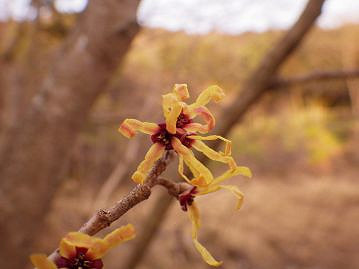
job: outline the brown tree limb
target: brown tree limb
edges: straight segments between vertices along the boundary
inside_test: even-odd
[[[216,129],[219,134],[223,136],[229,133],[233,126],[241,120],[245,114],[267,91],[272,82],[273,78],[285,61],[299,46],[314,24],[314,23],[321,13],[322,7],[325,1],[326,0],[309,0],[301,15],[295,23],[273,47],[268,52],[255,70],[251,74],[242,86],[242,90],[229,106],[225,108],[221,116],[221,121],[219,121]],[[218,143],[214,146],[218,147]]]
[[[177,196],[191,186],[185,183],[178,183],[159,177],[166,169],[168,164],[172,158],[172,152],[167,151],[161,159],[157,161],[151,170],[144,184],[138,184],[123,198],[115,203],[112,207],[105,209],[99,209],[78,231],[92,236],[111,225],[112,223],[116,221],[123,215],[138,204],[146,200],[150,197],[152,188],[157,185],[161,185],[167,189],[170,196],[177,198]],[[58,256],[58,248],[48,257],[52,260],[55,260]]]
[[[139,203],[149,198],[151,194],[151,188],[158,184],[158,178],[165,170],[171,157],[169,152],[166,152],[163,158],[157,161],[154,166],[151,170],[144,184],[135,186],[133,190],[127,195],[122,199],[115,203],[111,208],[105,209],[100,210],[89,219],[79,230],[79,231],[90,235],[94,235],[101,230],[107,227],[113,222],[120,218],[124,214],[133,207]],[[168,185],[170,184],[168,180],[166,180]],[[161,179],[162,183],[165,179]]]
[[[354,69],[350,70],[342,70],[320,71],[316,71],[306,74],[292,77],[284,78],[275,78],[269,87],[270,89],[283,88],[300,85],[312,82],[319,81],[333,80],[342,79],[351,79],[359,77],[359,69]]]

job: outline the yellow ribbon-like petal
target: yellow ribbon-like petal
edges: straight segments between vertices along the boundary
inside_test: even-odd
[[[142,122],[138,120],[134,119],[127,119],[123,121],[118,130],[121,134],[128,138],[132,138],[136,133],[138,131],[143,133],[152,135],[156,133],[157,132],[159,128],[158,124],[147,122]]]
[[[219,139],[225,142],[225,150],[224,155],[229,156],[227,155],[231,155],[232,142],[229,140],[223,137],[218,135],[203,136],[193,135],[189,135],[188,138],[196,140],[210,141]]]
[[[200,227],[200,218],[199,211],[195,203],[192,204],[192,205],[188,207],[189,212],[189,216],[192,223],[192,239],[195,247],[202,257],[205,262],[212,266],[218,266],[222,264],[222,262],[219,262],[213,258],[213,257],[205,247],[199,243],[198,239],[198,231]]]
[[[198,208],[195,202],[193,202],[192,205],[188,206],[189,217],[191,221],[192,225],[192,238],[197,238],[198,234],[198,231],[200,227],[200,216]]]
[[[224,91],[220,87],[216,85],[213,85],[209,87],[201,92],[201,94],[197,97],[196,102],[195,101],[196,106],[203,106],[207,104],[212,100],[216,102],[217,102],[221,101],[224,97],[225,95]]]
[[[195,108],[192,110],[189,109],[187,110],[190,117],[193,118],[196,116],[200,116],[204,120],[206,124],[195,123],[195,122],[187,124],[184,128],[187,132],[198,132],[203,134],[207,133],[214,128],[215,124],[215,119],[212,113],[204,106],[200,106],[200,107]]]
[[[190,181],[191,186],[192,185],[200,188],[203,187],[207,188],[208,187],[210,183],[207,182],[203,176],[198,176],[194,178]]]
[[[209,183],[213,180],[213,176],[209,169],[196,159],[192,151],[182,144],[180,140],[178,138],[174,137],[173,136],[171,143],[173,147],[178,154],[182,156],[185,162],[188,166],[195,177],[200,176],[201,176]]]
[[[68,240],[62,239],[60,242],[59,248],[60,254],[62,257],[69,258],[73,256],[76,252],[76,247],[70,242]]]
[[[76,247],[81,247],[86,248],[88,249],[92,247],[94,243],[94,238],[86,234],[79,232],[70,232],[61,240],[59,248],[60,254],[61,256],[67,258],[71,258],[75,253],[76,255]]]
[[[162,155],[165,150],[165,148],[162,144],[156,143],[150,147],[150,148],[147,153],[146,152],[145,158],[140,164],[135,172],[132,176],[133,181],[139,184],[143,184],[146,178],[148,173],[152,167],[155,162],[156,161],[161,158]]]
[[[35,255],[31,255],[30,258],[33,265],[38,269],[57,269],[56,265],[51,261],[46,257],[48,256],[41,254],[33,254]]]
[[[111,248],[119,244],[130,240],[134,238],[135,238],[136,234],[134,226],[132,224],[128,224],[125,226],[123,226],[115,230],[106,236],[104,239],[106,241],[110,248]]]
[[[230,156],[227,156],[222,153],[222,154],[214,150],[209,147],[204,143],[201,141],[197,140],[193,142],[192,145],[195,149],[201,152],[209,158],[213,160],[228,164],[230,169],[235,169],[237,165],[236,164],[235,160]]]
[[[93,245],[89,249],[87,254],[94,258],[95,259],[101,258],[109,249],[114,247],[122,243],[132,239],[135,237],[135,230],[132,224],[127,224],[129,225],[123,226],[111,232],[110,234],[106,235],[104,239],[102,239],[94,238],[97,239],[93,241]]]
[[[217,267],[221,265],[222,265],[223,262],[221,261],[217,261],[209,252],[202,244],[201,245],[197,239],[193,239],[194,246],[195,246],[197,250],[201,255],[204,261],[208,264],[212,266]]]
[[[88,256],[92,258],[93,259],[98,259],[104,256],[104,254],[108,251],[109,247],[109,246],[106,241],[100,238],[93,237],[92,243],[86,254]]]
[[[189,93],[187,84],[175,84],[173,90],[173,91],[176,95],[177,98],[182,101],[189,98]]]
[[[163,111],[166,122],[166,128],[169,133],[174,134],[176,133],[176,125],[178,117],[180,114],[182,110],[182,102],[179,101],[175,93],[170,93],[162,96],[162,103]]]
[[[178,155],[179,160],[178,169],[179,174],[189,183],[191,182],[188,177],[184,174],[184,163],[182,155]]]
[[[230,169],[228,170],[224,173],[213,180],[211,184],[213,185],[217,185],[222,182],[230,178],[238,175],[242,175],[250,178],[252,175],[251,171],[248,167],[242,166],[238,166],[233,169]]]
[[[219,189],[220,191],[220,189],[219,185],[215,185],[209,184],[211,185],[202,186],[198,186],[198,193],[195,195],[203,195],[218,191]]]
[[[234,195],[238,200],[236,208],[238,210],[240,209],[243,203],[244,198],[244,194],[240,191],[238,187],[233,185],[219,185],[219,188],[224,189],[226,189],[233,193]]]

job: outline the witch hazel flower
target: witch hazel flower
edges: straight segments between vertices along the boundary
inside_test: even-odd
[[[43,254],[36,254],[29,256],[34,266],[39,269],[55,269],[59,268],[78,269],[99,269],[103,268],[102,258],[108,250],[122,243],[132,239],[135,237],[135,228],[130,224],[120,227],[104,237],[103,239],[90,236],[86,234],[78,232],[73,232],[69,233],[61,240],[59,248],[59,256],[53,261]]]
[[[181,207],[184,211],[188,211],[192,224],[192,237],[194,245],[204,259],[209,265],[216,266],[222,265],[198,242],[198,230],[200,226],[199,216],[199,212],[194,200],[198,196],[214,192],[223,189],[229,190],[237,197],[238,201],[237,208],[240,208],[243,200],[243,194],[236,186],[230,185],[222,185],[223,181],[232,177],[239,175],[251,177],[251,172],[249,168],[242,166],[238,166],[231,155],[231,141],[223,137],[216,135],[202,136],[199,134],[206,134],[215,127],[215,118],[206,106],[211,100],[218,102],[222,100],[225,95],[222,89],[215,85],[208,88],[201,92],[194,103],[189,105],[184,102],[189,96],[188,88],[186,84],[175,84],[173,90],[169,93],[162,96],[162,108],[165,121],[157,124],[156,123],[144,122],[134,119],[127,119],[120,125],[119,132],[128,138],[133,138],[138,131],[150,135],[153,144],[148,151],[144,159],[137,168],[132,177],[135,182],[140,184],[144,183],[149,172],[156,160],[160,159],[165,151],[174,150],[177,154],[179,159],[178,172],[191,187],[178,197]],[[218,177],[214,177],[211,171],[195,157],[192,148],[202,153],[210,159],[228,165],[228,170]],[[203,141],[217,140],[218,139],[222,140],[225,145],[224,152],[214,150],[207,146]],[[194,177],[190,180],[184,173],[184,164],[188,167]],[[203,119],[204,123],[199,123],[194,121],[197,116]]]
[[[208,184],[213,180],[213,176],[210,170],[195,157],[191,149],[193,148],[201,152],[211,159],[217,161],[227,164],[230,170],[239,168],[231,155],[231,141],[220,136],[214,135],[204,137],[199,135],[208,133],[215,125],[215,118],[206,106],[211,101],[219,102],[224,96],[223,90],[217,86],[210,86],[201,93],[193,104],[188,105],[183,101],[189,98],[188,88],[186,84],[175,84],[172,92],[162,96],[162,105],[165,122],[159,123],[142,122],[135,119],[127,119],[120,125],[119,132],[128,138],[134,137],[137,131],[150,135],[153,144],[148,151],[144,159],[137,168],[132,177],[135,182],[143,184],[149,172],[156,160],[160,158],[166,150],[173,150],[179,155],[179,170],[183,170],[184,163],[188,166],[192,173],[197,177],[202,177]],[[225,152],[220,152],[215,151],[209,147],[202,141],[219,139],[225,141]],[[205,124],[194,122],[195,117],[200,117],[204,120]]]

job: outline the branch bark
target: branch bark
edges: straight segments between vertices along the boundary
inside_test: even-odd
[[[340,79],[351,79],[359,77],[359,69],[354,69],[350,70],[343,70],[321,71],[315,71],[311,73],[300,75],[294,77],[282,78],[275,78],[269,87],[270,89],[285,88],[304,84],[317,81],[335,80]]]
[[[61,47],[55,53],[52,67],[47,73],[43,81],[38,85],[39,91],[32,100],[24,118],[14,126],[6,131],[1,144],[0,155],[0,214],[3,218],[0,222],[0,236],[5,244],[0,244],[0,259],[4,268],[24,268],[33,241],[40,232],[43,224],[44,216],[50,207],[51,201],[63,179],[63,171],[75,140],[96,98],[101,94],[112,74],[121,62],[139,28],[136,22],[136,11],[140,0],[94,0],[89,2],[87,10],[82,14],[78,24]]]
[[[246,113],[269,89],[273,79],[281,66],[285,61],[301,43],[306,35],[312,27],[317,18],[321,14],[321,10],[325,0],[309,0],[301,15],[295,23],[265,56],[253,73],[251,74],[242,87],[244,90],[240,92],[237,96],[233,98],[233,102],[229,106],[225,108],[221,115],[214,133],[224,136],[228,135],[233,127],[241,120]],[[153,234],[160,229],[161,225],[164,221],[163,219],[170,206],[173,199],[163,201],[161,196],[156,203],[161,206],[159,211],[156,207],[148,214],[148,218],[143,222],[145,227],[149,227],[140,236],[141,239],[138,242],[128,261],[123,268],[130,269],[134,269],[140,264],[141,260],[139,257],[143,257],[153,238]],[[214,149],[219,147],[219,142],[213,144]],[[202,158],[201,161],[205,164],[208,160]],[[161,217],[154,218],[154,214]]]
[[[166,152],[164,157],[156,162],[144,184],[139,184],[127,195],[110,208],[100,210],[89,219],[79,230],[79,231],[90,235],[94,235],[103,229],[107,227],[113,222],[120,218],[124,214],[133,207],[139,203],[149,198],[151,194],[151,189],[160,182],[166,181],[168,188],[174,187],[173,186],[170,181],[164,179],[158,180],[159,175],[160,175],[164,172],[171,157],[169,152]]]
[[[177,198],[180,193],[181,193],[191,186],[185,183],[178,183],[162,178],[158,177],[165,171],[168,164],[172,160],[171,152],[167,151],[161,159],[157,161],[151,170],[144,184],[136,185],[132,191],[108,209],[99,209],[78,231],[90,235],[94,235],[103,229],[109,226],[128,211],[141,202],[145,201],[150,197],[152,188],[157,185],[161,185],[167,189],[170,196]],[[55,260],[59,254],[57,248],[49,257],[50,259]]]

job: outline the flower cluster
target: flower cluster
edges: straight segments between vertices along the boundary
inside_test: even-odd
[[[59,248],[59,256],[53,261],[47,258],[47,256],[42,254],[35,254],[30,257],[33,264],[35,266],[39,269],[54,269],[58,268],[79,269],[99,269],[103,268],[103,263],[101,259],[109,249],[123,242],[133,239],[135,236],[135,228],[130,224],[117,229],[107,235],[103,239],[89,236],[89,235],[78,232],[73,232],[69,233],[61,240]]]
[[[201,93],[193,104],[188,105],[183,101],[189,98],[189,92],[186,84],[176,84],[171,92],[162,96],[162,105],[165,122],[159,124],[139,121],[135,119],[126,119],[120,126],[119,130],[125,137],[132,138],[138,132],[149,134],[153,143],[146,155],[144,160],[140,164],[132,176],[132,178],[136,183],[143,184],[152,166],[163,154],[167,150],[174,150],[177,154],[179,159],[178,172],[192,187],[179,196],[179,201],[181,206],[184,211],[188,211],[192,224],[192,237],[194,245],[207,263],[213,266],[219,266],[221,262],[216,261],[212,256],[197,240],[198,234],[198,230],[200,226],[198,209],[194,200],[196,196],[207,194],[223,189],[229,190],[237,197],[238,201],[237,208],[240,208],[243,200],[243,195],[237,187],[232,185],[221,185],[223,181],[237,175],[241,175],[251,177],[251,171],[246,167],[238,166],[231,155],[231,141],[218,135],[202,136],[198,134],[206,134],[215,127],[215,118],[206,106],[211,101],[219,102],[224,96],[223,90],[217,86],[212,86],[206,89]],[[196,158],[191,148],[195,149],[211,159],[228,165],[228,170],[218,177],[214,177],[211,171]],[[203,141],[217,140],[218,139],[224,141],[225,145],[224,152],[217,152],[206,145]],[[184,173],[184,165],[187,165],[193,176],[190,180]],[[197,117],[201,117],[205,124],[203,124],[193,121]]]

